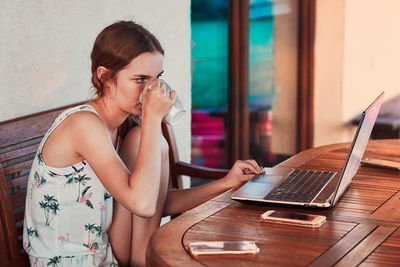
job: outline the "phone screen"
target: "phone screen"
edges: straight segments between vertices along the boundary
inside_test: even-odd
[[[260,250],[254,241],[200,241],[196,242],[191,242],[189,245],[189,252],[195,256],[199,255],[216,254],[257,254]]]
[[[309,221],[313,220],[314,218],[315,217],[311,215],[298,213],[292,212],[281,211],[277,210],[270,214],[269,217],[283,218],[300,220]]]

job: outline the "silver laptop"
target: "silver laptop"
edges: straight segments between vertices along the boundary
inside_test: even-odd
[[[383,100],[384,92],[382,92],[372,104],[363,112],[356,132],[343,168],[340,173],[314,170],[305,170],[286,168],[267,168],[264,174],[256,177],[248,181],[237,191],[232,194],[231,198],[235,200],[241,200],[293,205],[316,207],[329,207],[334,206],[351,182],[359,167],[363,154],[376,120]]]

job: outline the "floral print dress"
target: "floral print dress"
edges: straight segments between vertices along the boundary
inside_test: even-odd
[[[29,255],[31,266],[117,266],[117,262],[113,256],[107,233],[112,221],[113,200],[87,162],[83,161],[68,167],[58,168],[47,166],[42,157],[42,148],[48,137],[57,126],[70,115],[76,112],[87,111],[97,113],[91,105],[81,105],[65,111],[57,117],[55,121],[44,137],[40,144],[32,165],[28,181],[24,224],[23,241],[24,248]]]

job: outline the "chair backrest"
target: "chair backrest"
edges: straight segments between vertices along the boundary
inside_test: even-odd
[[[23,229],[23,224],[27,184],[30,168],[35,154],[41,140],[48,129],[56,117],[64,110],[72,106],[67,106],[22,117],[7,121],[0,122],[0,163],[2,170],[0,174],[0,190],[1,202],[0,211],[2,227],[0,230],[5,232],[0,235],[6,239],[7,250],[3,250],[0,237],[0,255],[7,251],[8,259],[11,262],[21,257],[23,250],[21,238]],[[0,257],[1,267],[5,262],[5,258]]]

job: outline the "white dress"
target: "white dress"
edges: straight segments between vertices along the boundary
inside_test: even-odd
[[[88,163],[84,161],[65,168],[55,168],[46,165],[42,157],[42,147],[53,130],[66,118],[75,112],[86,111],[97,113],[91,105],[81,105],[65,111],[59,115],[41,142],[33,162],[28,181],[25,213],[23,237],[24,248],[29,255],[31,266],[117,266],[117,262],[113,256],[107,232],[112,220],[113,198],[107,191]]]

